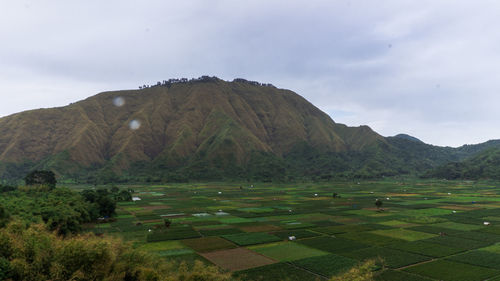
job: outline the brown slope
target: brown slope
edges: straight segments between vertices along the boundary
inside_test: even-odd
[[[203,158],[232,157],[238,163],[245,163],[249,151],[264,151],[280,156],[290,151],[296,143],[305,142],[324,151],[337,151],[358,150],[385,139],[367,127],[352,128],[333,122],[330,117],[298,95],[290,91],[238,82],[226,82],[219,80],[211,83],[195,82],[174,84],[170,87],[154,87],[141,90],[130,90],[103,93],[65,107],[27,111],[0,119],[0,162],[38,161],[68,151],[71,159],[82,166],[101,165],[114,158],[119,169],[126,169],[131,162],[161,159],[171,164],[180,164],[182,160],[196,155]],[[123,107],[113,106],[113,99],[120,96],[127,102]],[[139,120],[142,126],[137,130],[130,130],[129,123],[133,120]]]

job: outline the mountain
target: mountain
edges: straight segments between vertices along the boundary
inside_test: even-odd
[[[33,110],[12,115],[0,119],[0,170],[4,177],[15,176],[15,172],[36,168],[53,169],[58,175],[77,178],[84,174],[90,174],[110,180],[124,176],[152,175],[151,170],[160,178],[182,176],[199,178],[247,177],[249,165],[253,166],[252,171],[259,173],[271,171],[277,167],[264,167],[264,162],[284,166],[283,157],[291,152],[299,145],[305,145],[318,151],[336,153],[361,150],[378,143],[384,143],[385,139],[366,126],[352,128],[335,122],[328,116],[296,93],[240,79],[230,82],[206,77],[202,79],[172,83],[136,90],[105,92],[65,107]],[[131,129],[132,124],[141,127]]]
[[[173,79],[135,90],[105,92],[64,107],[27,111],[0,118],[0,177],[3,181],[23,178],[32,169],[50,169],[58,175],[60,181],[99,183],[116,182],[154,182],[200,180],[250,180],[255,181],[345,178],[369,178],[407,174],[418,175],[450,162],[462,160],[499,145],[499,141],[456,148],[432,146],[406,134],[384,138],[366,126],[352,127],[336,123],[327,115],[296,93],[266,84],[239,79],[229,82],[213,77],[206,76],[196,79]]]
[[[413,141],[423,143],[421,140],[415,137],[405,134],[400,134],[393,136],[396,138],[400,138]]]
[[[483,179],[491,179],[500,180],[500,147],[492,144],[498,143],[498,141],[489,141],[487,148],[464,160],[460,161],[451,162],[431,170],[426,173],[423,177],[433,178],[456,179],[468,179],[472,180]],[[470,147],[466,148],[470,150]]]

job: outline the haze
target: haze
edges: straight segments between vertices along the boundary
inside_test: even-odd
[[[327,113],[337,122],[353,126],[367,124],[383,136],[406,133],[432,144],[455,146],[500,138],[500,112],[497,108],[500,86],[499,17],[500,3],[495,1],[360,1],[260,1],[203,0],[195,1],[14,1],[0,0],[0,98],[0,116],[34,108],[63,106],[106,90],[128,89],[166,79],[212,75],[228,80],[238,77],[268,83],[297,92]]]

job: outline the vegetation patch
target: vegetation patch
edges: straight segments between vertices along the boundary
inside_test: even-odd
[[[350,252],[344,253],[342,255],[360,260],[364,260],[374,258],[382,258],[386,265],[391,268],[397,268],[414,264],[432,259],[425,256],[393,249],[378,247],[371,247],[373,248],[362,249]]]
[[[481,228],[484,226],[480,225],[466,224],[454,222],[442,222],[444,223],[439,223],[432,225],[436,227],[441,227],[451,229],[459,230],[463,231],[467,231],[476,230]]]
[[[480,249],[480,250],[489,251],[489,252],[498,253],[500,254],[500,243],[499,243],[486,247]]]
[[[222,237],[235,243],[241,246],[251,245],[258,244],[273,242],[276,242],[281,240],[279,237],[265,233],[261,233],[257,232],[258,233],[245,233],[226,235],[222,235]]]
[[[181,242],[177,241],[163,241],[161,242],[157,242],[142,244],[137,248],[143,250],[148,251],[163,251],[186,248]]]
[[[244,226],[238,227],[242,230],[246,232],[267,232],[281,230],[281,228],[277,226],[266,224],[262,224],[264,225],[256,225]]]
[[[487,251],[476,250],[456,255],[446,258],[448,260],[465,263],[475,265],[492,268],[496,269],[500,269],[500,254]]]
[[[500,274],[500,271],[492,269],[461,263],[444,260],[438,260],[418,265],[404,269],[405,271],[439,280],[450,281],[480,281]]]
[[[322,227],[318,228],[314,228],[311,230],[318,232],[324,233],[329,235],[338,234],[350,232],[359,232],[372,230],[374,229],[370,227],[365,225],[338,225],[336,226]]]
[[[434,279],[431,279],[417,275],[409,273],[402,271],[398,271],[389,269],[384,271],[380,274],[375,277],[375,281],[431,281]]]
[[[389,229],[387,230],[379,230],[371,231],[371,232],[376,234],[404,240],[409,241],[413,241],[431,238],[436,236],[438,235],[421,232],[404,229]]]
[[[358,261],[353,259],[348,258],[343,256],[332,254],[327,255],[307,258],[294,261],[292,263],[297,266],[308,270],[324,276],[328,277],[339,274],[349,269],[358,263]]]
[[[169,229],[164,229],[156,230],[152,232],[147,235],[147,242],[155,242],[169,240],[176,240],[183,239],[196,238],[201,236],[198,232],[189,227],[181,227],[183,228]]]
[[[309,238],[314,237],[320,236],[321,234],[307,230],[302,229],[299,229],[295,230],[291,230],[276,232],[270,233],[282,239],[288,240],[290,237],[294,237],[297,239]]]
[[[484,247],[492,243],[481,241],[460,238],[451,236],[440,236],[436,237],[424,240],[424,242],[433,243],[464,250],[469,250]]]
[[[238,248],[234,249],[224,250],[206,253],[199,254],[211,262],[219,266],[224,269],[232,271],[237,271],[257,267],[274,263],[276,263],[276,261],[267,257],[263,256],[252,251],[244,248]]]
[[[461,238],[474,240],[488,242],[493,243],[500,242],[500,235],[490,233],[486,232],[470,231],[466,232],[460,232],[452,235]]]
[[[200,233],[204,236],[219,236],[235,234],[243,233],[243,231],[239,229],[235,228],[221,228],[219,229],[210,229],[200,230]]]
[[[458,253],[463,251],[463,249],[450,247],[443,245],[433,243],[429,243],[421,241],[416,241],[412,242],[405,242],[386,245],[387,247],[404,251],[423,255],[433,257],[442,257]]]
[[[347,239],[342,238],[328,237],[315,237],[317,238],[304,239],[297,242],[313,248],[319,249],[333,253],[345,252],[369,247],[368,245],[355,241]]]
[[[183,244],[198,252],[208,252],[217,250],[228,249],[236,248],[237,246],[229,241],[219,237],[201,237],[203,238],[187,239],[182,240]]]
[[[297,281],[318,281],[319,276],[312,274],[311,273],[286,263],[278,263],[251,269],[237,272],[235,277],[240,277],[244,280],[261,281],[274,281],[278,280]]]
[[[398,242],[405,241],[403,240],[394,238],[386,236],[379,235],[369,232],[361,232],[359,233],[351,233],[338,235],[338,237],[340,237],[357,241],[364,244],[380,246]]]
[[[269,244],[250,247],[248,248],[250,249],[264,255],[279,261],[289,261],[328,254],[329,253],[312,248],[299,244],[291,242],[282,242],[276,243]]]

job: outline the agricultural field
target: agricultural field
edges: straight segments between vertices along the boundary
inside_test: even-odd
[[[344,272],[361,261],[374,258],[378,260],[378,266],[374,268],[377,280],[500,280],[500,205],[500,184],[491,182],[427,181],[388,181],[285,184],[185,184],[133,186],[136,201],[118,203],[116,221],[86,226],[88,231],[118,236],[133,243],[135,247],[155,253],[168,260],[190,264],[197,260],[218,266],[245,280],[325,280],[330,276]],[[375,204],[376,198],[383,203],[378,208]]]

